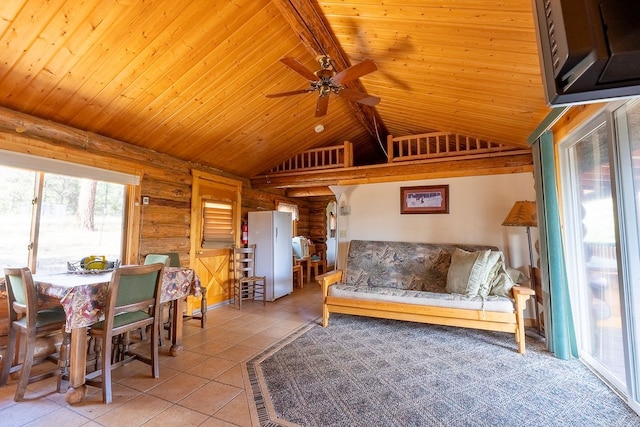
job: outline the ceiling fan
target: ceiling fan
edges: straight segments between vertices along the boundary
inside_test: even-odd
[[[346,99],[370,106],[375,106],[380,102],[380,98],[355,90],[345,88],[343,84],[353,81],[367,74],[377,70],[377,66],[373,61],[368,59],[339,72],[336,71],[332,61],[327,55],[318,57],[318,59],[321,69],[313,72],[309,70],[295,58],[289,57],[285,57],[279,60],[290,68],[309,80],[310,84],[309,88],[294,91],[265,95],[269,98],[281,97],[318,91],[318,98],[316,106],[315,117],[321,117],[327,114],[329,95],[333,93]]]

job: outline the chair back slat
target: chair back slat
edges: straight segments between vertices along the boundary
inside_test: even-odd
[[[145,274],[129,275],[120,275],[119,287],[116,300],[116,307],[126,306],[132,304],[150,300],[151,302],[154,299],[156,290],[156,281],[158,273],[156,270]]]
[[[37,313],[35,310],[31,310],[28,308],[37,306],[37,296],[34,282],[29,268],[25,267],[21,268],[5,268],[5,280],[7,287],[9,310],[11,320],[17,320],[17,314],[22,314],[26,315],[29,323],[34,323]]]
[[[154,306],[153,317],[157,317],[159,312],[160,298],[164,264],[160,263],[146,265],[138,265],[121,267],[114,271],[109,286],[105,311],[105,326],[108,330],[113,327],[114,316],[122,313],[136,311],[146,311],[149,307]]]
[[[255,249],[256,245],[254,244],[247,247],[238,247],[234,248],[234,270],[237,278],[246,277],[250,277],[255,276]]]
[[[166,266],[175,267],[181,267],[180,256],[179,258],[179,253],[175,252],[166,252],[168,253],[163,253],[159,255],[166,255],[170,258]]]
[[[169,255],[165,254],[148,254],[145,258],[144,264],[147,265],[158,263],[161,263],[167,266],[169,265],[170,257]]]

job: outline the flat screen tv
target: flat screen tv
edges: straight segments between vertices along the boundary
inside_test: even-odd
[[[595,102],[640,95],[640,0],[534,0],[534,5],[543,81],[545,86],[547,101],[552,106],[559,106]]]

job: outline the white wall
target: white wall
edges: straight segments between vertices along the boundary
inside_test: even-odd
[[[355,239],[364,240],[483,244],[494,245],[503,250],[509,266],[528,271],[529,253],[525,227],[506,227],[501,225],[516,200],[535,200],[533,173],[520,173],[486,176],[481,176],[360,185],[332,188],[339,198],[337,233],[339,241],[338,266],[343,268],[348,242]],[[400,187],[449,184],[449,214],[400,214]],[[537,238],[537,228],[531,228],[533,243]],[[350,214],[344,216],[340,210],[345,207],[350,208]]]

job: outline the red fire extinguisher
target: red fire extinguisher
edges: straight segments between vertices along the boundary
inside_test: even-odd
[[[248,226],[246,222],[243,222],[242,225],[241,229],[242,231],[242,244],[245,246],[249,245],[248,244]]]

